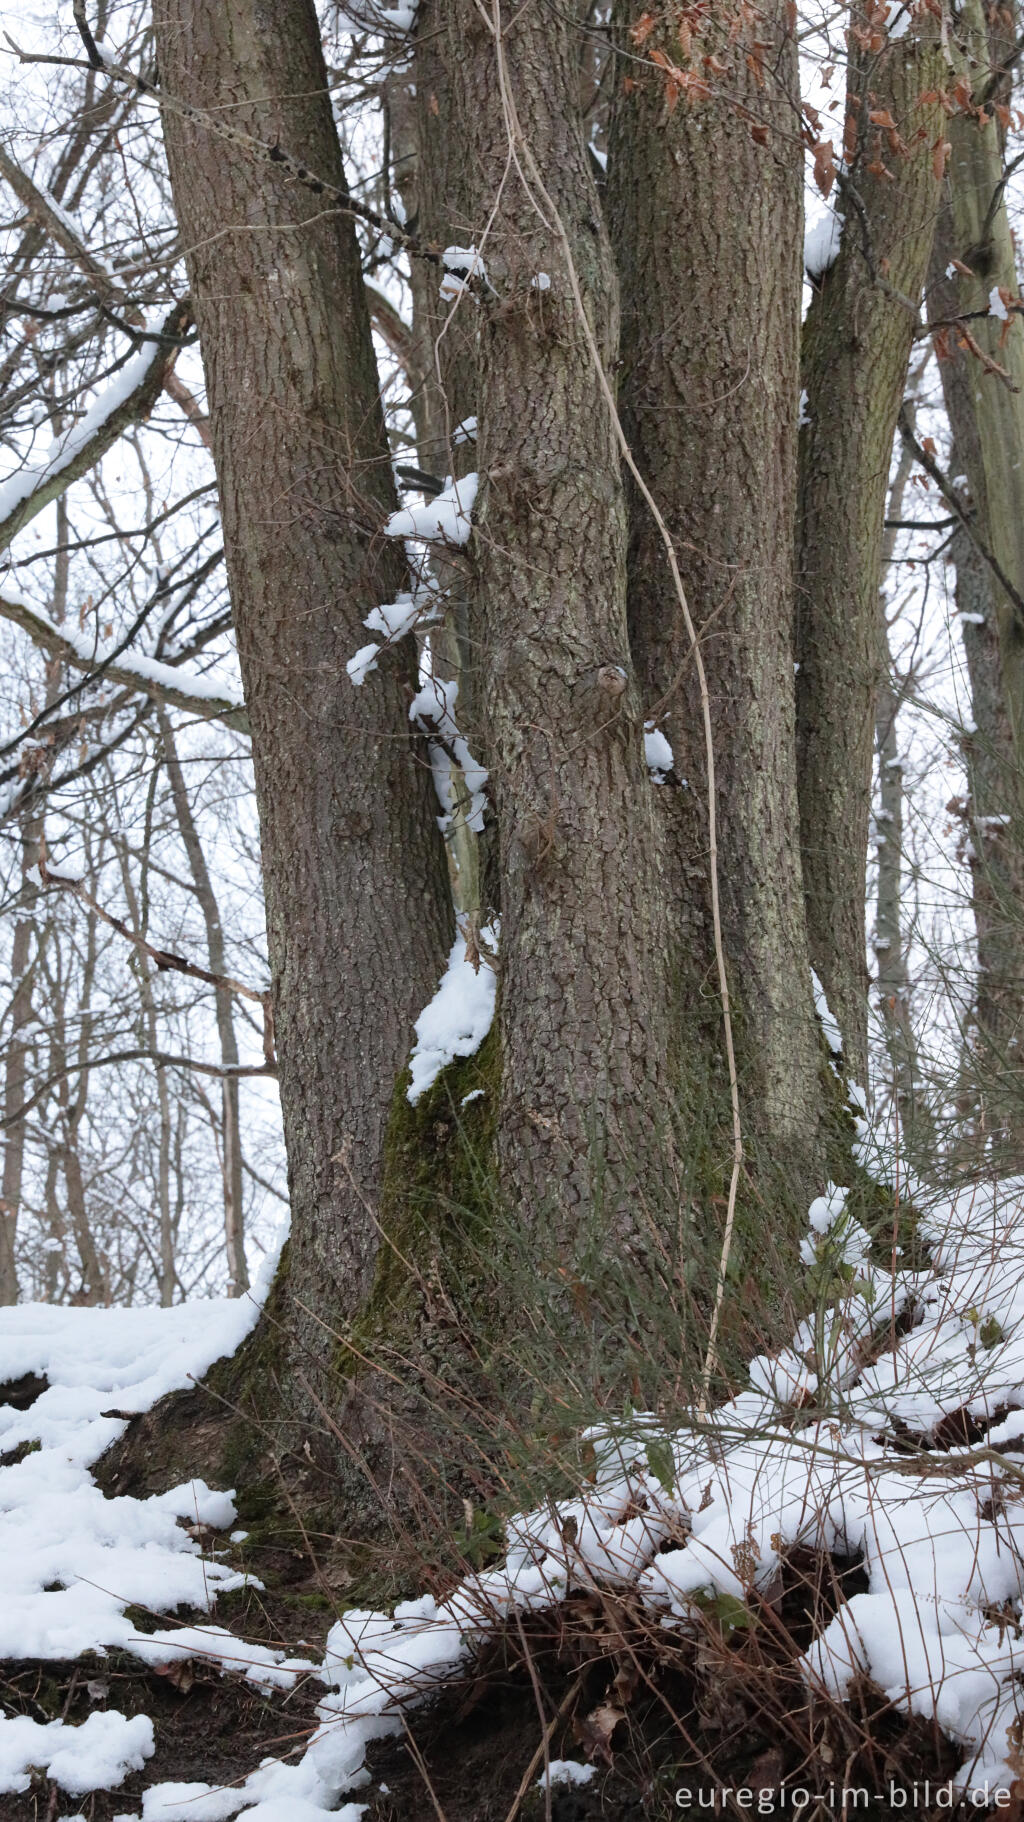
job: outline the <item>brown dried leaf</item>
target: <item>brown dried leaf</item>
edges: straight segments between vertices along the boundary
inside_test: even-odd
[[[834,148],[831,141],[823,138],[813,147],[813,166],[815,182],[823,197],[827,198],[832,190],[836,176],[836,166]]]
[[[577,1733],[584,1750],[591,1759],[597,1758],[610,1765],[613,1761],[611,1741],[616,1728],[625,1717],[624,1710],[608,1702],[601,1704],[577,1724]]]
[[[945,175],[947,159],[952,145],[940,137],[933,148],[932,161],[933,174],[937,181],[941,181]],[[954,261],[960,270],[968,270],[959,266],[959,262]]]

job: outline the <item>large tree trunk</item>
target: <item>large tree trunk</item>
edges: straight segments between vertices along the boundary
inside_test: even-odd
[[[471,243],[473,232],[459,203],[463,193],[461,143],[453,132],[448,70],[429,12],[419,9],[413,64],[403,63],[387,80],[385,101],[395,185],[405,214],[425,242],[442,247]],[[478,464],[472,423],[478,410],[477,313],[466,296],[453,302],[442,294],[439,267],[430,261],[413,259],[409,279],[412,307],[410,386],[420,469],[437,479],[467,476]],[[438,674],[458,685],[458,721],[474,753],[479,749],[480,731],[477,697],[477,640],[471,612],[471,577],[465,563],[435,547],[429,567],[444,594],[443,622],[431,630],[430,643]],[[481,861],[493,845],[493,828],[484,841],[467,823],[471,797],[454,766],[451,777],[452,817],[445,836],[457,910],[478,930],[498,906],[485,900]]]
[[[847,83],[847,170],[837,204],[846,217],[838,257],[819,278],[804,329],[801,379],[806,397],[800,448],[799,542],[796,623],[798,759],[802,840],[811,954],[842,1032],[847,1063],[860,1082],[867,1079],[867,973],[865,947],[865,881],[875,704],[879,678],[878,587],[886,494],[894,435],[932,241],[938,194],[934,145],[945,120],[936,101],[921,106],[921,94],[940,87],[944,64],[935,22],[925,14],[925,24],[882,48],[853,40]]]
[[[404,688],[413,682],[412,652],[392,658],[372,689],[351,690],[345,662],[365,640],[361,618],[405,581],[400,549],[379,534],[394,497],[353,220],[332,201],[206,124],[203,111],[295,156],[338,194],[344,180],[314,7],[306,0],[266,13],[232,0],[169,0],[154,18],[162,84],[193,111],[165,113],[167,151],[204,361],[236,632],[252,734],[293,1227],[290,1253],[288,1347],[314,1381],[328,1348],[326,1328],[346,1321],[367,1298],[379,1244],[376,1216],[383,1132],[393,1086],[409,1055],[412,1020],[434,991],[446,946],[448,899],[428,770],[412,744]]]
[[[723,933],[734,1005],[744,1144],[764,1192],[772,1166],[789,1181],[786,1202],[793,1218],[820,1161],[821,1065],[803,915],[796,792],[791,634],[799,356],[801,153],[792,135],[798,92],[796,50],[781,2],[756,19],[757,51],[744,37],[728,48],[712,22],[690,45],[695,93],[679,102],[657,61],[628,63],[629,78],[617,81],[610,140],[608,195],[613,238],[624,283],[621,400],[630,445],[673,537],[704,660],[714,738]],[[667,782],[654,792],[671,909],[673,1042],[692,1155],[709,1149],[714,1166],[728,1160],[729,1094],[711,924],[708,783],[698,674],[659,529],[636,489],[631,490],[629,569],[630,631],[646,712],[668,736],[681,786]],[[622,0],[616,19],[619,45],[688,65],[676,34],[650,29],[640,6]],[[704,53],[728,59],[714,94],[699,92]],[[768,1277],[764,1221],[758,1220],[757,1267]],[[792,1258],[783,1242],[783,1277],[791,1274]]]
[[[1005,202],[1001,134],[991,111],[982,124],[974,114],[959,110],[946,123],[950,149],[947,177],[950,214],[941,231],[950,254],[971,270],[948,277],[936,260],[929,292],[929,319],[954,324],[939,340],[940,366],[951,423],[984,540],[1009,587],[998,585],[993,594],[1007,711],[1016,749],[1024,753],[1024,501],[1024,472],[1019,457],[1024,448],[1024,321],[1015,313],[1003,318],[989,307],[993,294],[1018,295],[1014,248]],[[985,100],[991,65],[981,0],[967,0],[959,28],[966,74],[978,106]],[[968,350],[956,321],[960,318],[980,353]]]
[[[640,695],[632,668],[626,622],[624,502],[614,427],[602,381],[617,356],[618,290],[578,109],[578,43],[570,16],[530,7],[492,25],[469,0],[445,0],[436,13],[452,106],[450,128],[461,149],[465,217],[486,259],[487,279],[463,305],[479,313],[479,499],[473,610],[480,713],[497,809],[503,954],[499,1020],[502,1078],[497,1144],[502,1187],[534,1237],[546,1233],[552,1272],[576,1266],[595,1242],[605,1260],[648,1250],[647,1222],[674,1232],[677,1208],[668,1048],[666,925],[653,834],[652,791],[644,763]]]

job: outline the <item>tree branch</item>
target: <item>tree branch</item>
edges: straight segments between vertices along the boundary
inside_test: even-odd
[[[104,410],[104,397],[98,400],[79,427],[72,431],[40,470],[27,466],[0,486],[0,550],[6,549],[21,530],[98,462],[130,425],[143,421],[153,409],[175,360],[182,335],[191,322],[191,302],[187,297],[174,304],[146,357],[135,356],[142,369],[131,390],[124,396],[116,386],[109,390],[109,409]]]
[[[0,1119],[0,1130],[6,1130],[23,1120],[64,1080],[75,1074],[84,1074],[96,1068],[142,1060],[153,1062],[158,1067],[180,1068],[219,1078],[234,1079],[263,1076],[277,1077],[277,1063],[266,1061],[260,1064],[224,1066],[145,1048],[133,1048],[69,1064],[46,1079],[34,1093],[13,1112]]]
[[[130,654],[121,655],[108,662],[100,652],[85,653],[69,633],[23,602],[0,596],[0,617],[17,625],[27,633],[37,647],[75,669],[149,695],[192,714],[220,721],[238,732],[248,733],[248,722],[244,706],[226,697],[204,692],[199,682],[191,686],[187,676],[175,677],[175,666],[153,660],[134,661]]]
[[[934,481],[957,519],[963,526],[977,551],[994,575],[1014,607],[1020,625],[1024,628],[1024,600],[1004,571],[997,558],[980,537],[976,529],[972,515],[963,507],[954,489],[934,458],[925,450],[914,432],[904,403],[899,414],[898,425],[901,437],[925,471]]]
[[[205,969],[172,952],[158,949],[143,936],[105,909],[88,890],[83,880],[50,871],[42,844],[37,865],[42,886],[62,888],[71,892],[106,925],[122,936],[138,950],[154,962],[158,970],[178,972],[212,986],[229,991],[256,1003],[266,1010],[270,989],[257,990],[232,977]]]

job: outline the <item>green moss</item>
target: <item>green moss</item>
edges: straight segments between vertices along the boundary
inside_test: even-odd
[[[420,1303],[424,1280],[460,1278],[485,1249],[493,1229],[498,1198],[494,1153],[500,1086],[500,1042],[493,1026],[476,1055],[452,1061],[414,1106],[408,1100],[409,1071],[403,1071],[394,1089],[383,1149],[383,1173],[379,1206],[381,1235],[373,1287],[366,1306],[351,1334],[351,1345],[340,1344],[337,1366],[348,1377],[382,1338],[395,1342],[395,1318]]]
[[[887,1270],[892,1270],[894,1261],[897,1270],[920,1272],[930,1264],[929,1248],[921,1230],[919,1214],[912,1201],[903,1196],[898,1197],[894,1186],[877,1182],[859,1169],[851,1182],[846,1208],[871,1237],[871,1261]]]
[[[280,1506],[280,1492],[260,1477],[259,1469],[266,1456],[266,1443],[258,1418],[266,1409],[268,1393],[284,1377],[288,1331],[287,1290],[290,1266],[290,1248],[286,1241],[261,1317],[236,1353],[215,1362],[203,1382],[207,1393],[219,1406],[226,1419],[221,1449],[222,1470],[229,1483],[241,1489],[237,1503],[239,1523],[251,1527]]]

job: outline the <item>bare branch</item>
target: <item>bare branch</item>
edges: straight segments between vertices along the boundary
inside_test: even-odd
[[[257,1003],[266,1010],[270,989],[257,990],[230,976],[212,972],[172,952],[158,949],[143,936],[104,908],[88,890],[83,880],[52,872],[47,864],[42,842],[37,866],[43,887],[58,887],[69,891],[75,896],[105,924],[123,937],[134,947],[153,961],[159,971],[178,972],[212,986],[226,990]]]
[[[123,397],[115,395],[110,411],[102,411],[102,400],[94,410],[97,422],[88,435],[72,434],[63,449],[59,449],[38,472],[30,469],[9,479],[0,490],[7,511],[0,521],[0,551],[8,547],[16,535],[75,481],[94,467],[130,425],[143,421],[153,409],[176,357],[182,336],[191,323],[191,303],[187,297],[174,304],[154,342],[136,385]]]
[[[190,684],[187,676],[175,677],[175,666],[146,659],[143,664],[124,654],[110,663],[105,661],[101,652],[85,653],[71,636],[40,612],[23,602],[0,596],[0,617],[18,625],[40,649],[77,670],[89,674],[100,673],[114,683],[144,693],[194,715],[219,721],[239,732],[248,733],[248,721],[244,707],[228,698],[204,691],[200,682]]]
[[[277,1063],[266,1061],[260,1064],[224,1066],[147,1048],[135,1048],[74,1062],[48,1077],[30,1097],[11,1113],[0,1119],[0,1130],[6,1130],[28,1117],[32,1111],[44,1101],[56,1086],[73,1074],[85,1074],[95,1068],[137,1061],[149,1061],[158,1067],[178,1068],[222,1079],[238,1079],[250,1077],[277,1077]]]

